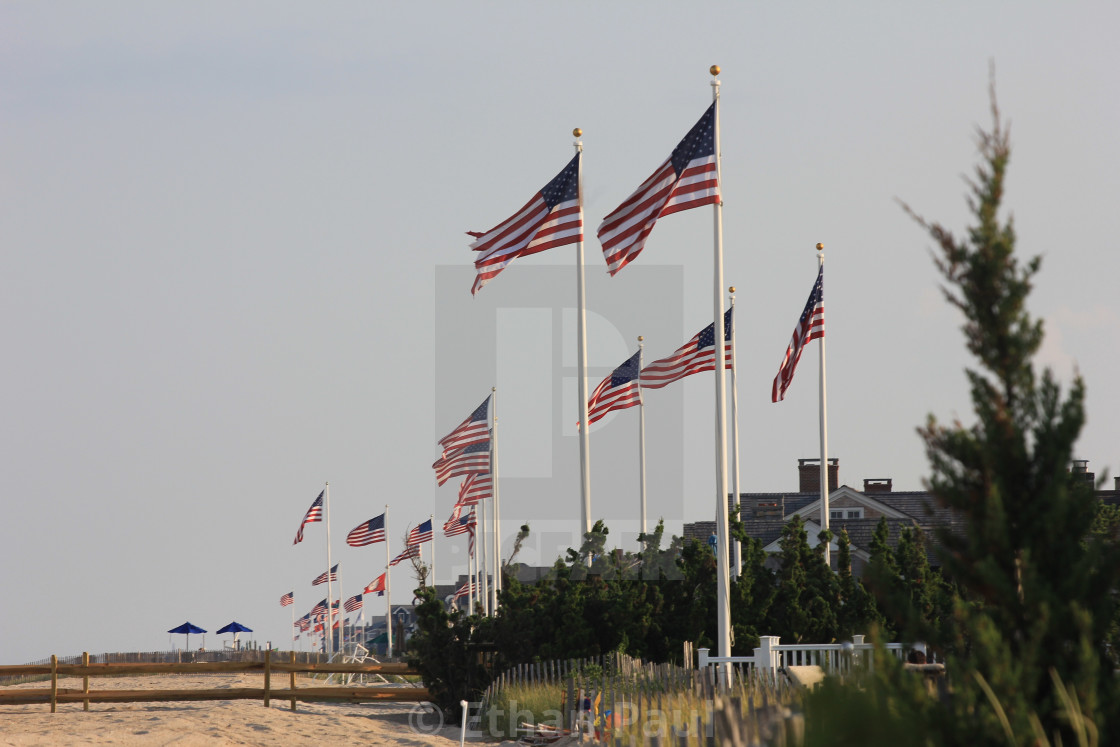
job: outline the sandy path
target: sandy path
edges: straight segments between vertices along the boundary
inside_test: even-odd
[[[297,712],[290,712],[289,701],[273,701],[267,710],[260,701],[238,700],[171,703],[91,704],[89,712],[84,712],[80,703],[60,703],[56,714],[50,714],[49,705],[0,705],[0,745],[175,745],[179,747],[226,745],[376,744],[453,746],[459,744],[459,729],[448,727],[436,730],[430,719],[418,717],[414,704],[377,703],[373,704],[317,703],[299,702]],[[93,679],[92,690],[251,687],[262,687],[261,675],[215,675],[199,676],[164,675]],[[81,689],[81,679],[59,679],[59,687]],[[50,687],[48,682],[15,686],[20,689]],[[311,681],[300,679],[301,686],[308,686]]]

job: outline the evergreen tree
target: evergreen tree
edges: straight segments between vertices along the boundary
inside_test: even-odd
[[[1032,361],[1043,338],[1042,323],[1028,315],[1025,303],[1041,261],[1036,257],[1021,263],[1014,252],[1016,238],[1011,219],[1000,215],[1010,151],[1008,132],[1002,125],[992,94],[993,129],[979,132],[981,161],[970,184],[969,206],[976,221],[963,238],[910,212],[937,243],[936,265],[946,281],[945,296],[963,315],[966,345],[979,367],[967,370],[976,423],[944,425],[931,416],[921,432],[931,464],[930,492],[961,519],[960,527],[939,532],[943,567],[958,584],[967,603],[957,605],[954,645],[964,670],[956,680],[963,684],[981,676],[991,689],[991,696],[962,688],[957,697],[974,696],[977,708],[967,712],[975,729],[996,728],[988,700],[992,696],[1002,704],[1015,734],[1031,734],[1030,712],[1036,712],[1046,736],[1059,734],[1064,743],[1073,743],[1067,708],[1052,673],[1074,694],[1082,711],[1101,725],[1114,678],[1103,645],[1113,618],[1113,591],[1118,585],[1117,550],[1090,533],[1096,510],[1091,486],[1071,479],[1068,473],[1074,445],[1084,422],[1084,384],[1078,376],[1065,396],[1048,370],[1037,376]],[[1102,744],[1120,736],[1104,734]]]
[[[852,573],[851,546],[846,529],[841,529],[838,535],[837,574],[840,601],[837,616],[837,636],[843,640],[849,640],[854,634],[867,634],[871,629],[872,624],[879,622],[879,616],[872,597],[866,590],[859,579],[855,578]]]

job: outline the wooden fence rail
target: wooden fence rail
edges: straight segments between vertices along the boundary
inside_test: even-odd
[[[58,703],[81,702],[87,711],[90,703],[148,702],[226,700],[261,700],[269,708],[271,699],[289,700],[292,711],[296,710],[297,701],[325,701],[368,702],[372,701],[421,702],[429,700],[427,688],[408,686],[366,686],[296,687],[296,674],[371,674],[404,676],[420,674],[405,663],[313,663],[297,662],[295,652],[289,652],[288,661],[276,661],[267,650],[263,661],[206,662],[190,663],[150,662],[89,663],[88,653],[82,656],[83,664],[59,664],[56,656],[52,656],[50,665],[0,665],[0,676],[50,675],[50,688],[0,689],[0,705],[49,703],[53,714]],[[89,690],[89,676],[131,676],[153,674],[256,673],[264,674],[263,688],[132,690]],[[83,677],[83,689],[58,689],[59,677]],[[281,689],[272,687],[270,676],[274,673],[289,673],[289,688]]]

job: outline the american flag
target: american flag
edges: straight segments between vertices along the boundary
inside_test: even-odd
[[[329,582],[327,581],[337,581],[337,571],[340,564],[336,564],[329,570],[329,580],[327,572],[322,573],[313,580],[312,585],[318,585]]]
[[[303,540],[303,531],[305,526],[310,523],[321,522],[323,514],[323,502],[325,491],[324,489],[313,502],[309,508],[303,520],[295,538],[293,544],[297,544]]]
[[[473,295],[517,257],[530,255],[552,248],[583,241],[583,225],[579,186],[580,154],[577,153],[567,166],[522,208],[504,222],[484,233],[467,232],[476,238],[470,248],[483,253],[475,262],[477,275],[471,290]]]
[[[668,357],[651,363],[641,371],[641,387],[653,389],[662,387],[695,373],[715,370],[714,335],[714,323],[708,326]],[[732,365],[731,352],[732,309],[728,309],[724,314],[725,368],[729,371]]]
[[[455,593],[454,597],[457,599],[468,596],[470,594],[478,590],[478,584],[472,579],[470,579],[461,586]]]
[[[639,380],[640,376],[641,351],[639,350],[616,369],[597,386],[588,402],[588,423],[594,423],[612,411],[625,409],[641,404],[641,397]]]
[[[346,541],[348,545],[358,547],[385,541],[385,513],[373,518],[351,530],[347,536]]]
[[[461,510],[462,506],[457,505],[452,515],[444,525],[444,532],[445,536],[450,537],[474,531],[476,524],[475,514],[473,509],[465,516],[461,515]]]
[[[714,102],[673,151],[670,157],[631,195],[617,208],[604,219],[597,232],[610,273],[614,275],[639,254],[659,217],[703,205],[718,203],[720,199],[715,149],[716,104]]]
[[[280,606],[291,606],[294,602],[294,592],[288,592],[280,597]]]
[[[418,545],[408,545],[401,553],[390,561],[390,567],[397,565],[407,559],[419,557],[420,553]]]
[[[325,597],[321,602],[316,604],[312,609],[309,614],[312,618],[313,617],[321,615],[325,615],[327,608],[327,601]]]
[[[384,596],[386,585],[386,574],[384,573],[368,584],[362,592],[364,594],[371,594],[375,593],[379,596]]]
[[[443,456],[432,465],[436,473],[437,485],[443,485],[449,478],[476,473],[489,473],[490,467],[490,448],[489,439],[485,442],[476,444]]]
[[[417,545],[426,542],[433,541],[433,529],[432,520],[430,519],[411,530],[406,541],[407,545]]]
[[[796,326],[778,373],[774,380],[772,388],[772,401],[777,402],[783,400],[786,391],[792,382],[796,368],[806,345],[811,341],[825,336],[825,325],[823,301],[823,265],[822,265],[805,307]]]
[[[475,444],[489,441],[488,409],[491,398],[489,395],[479,407],[475,409],[469,417],[438,442],[445,454]]]
[[[459,503],[465,505],[473,505],[482,500],[492,497],[493,493],[493,486],[492,475],[488,473],[483,474],[475,473],[467,476],[459,488]]]
[[[363,606],[363,600],[362,593],[349,598],[345,601],[344,608],[348,613],[360,610]]]

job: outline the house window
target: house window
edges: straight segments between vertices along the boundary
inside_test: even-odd
[[[844,512],[841,510],[830,510],[830,519],[835,520],[840,520],[844,518]]]
[[[856,519],[863,519],[863,507],[853,508],[833,510],[830,509],[830,520]]]

